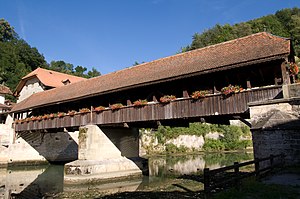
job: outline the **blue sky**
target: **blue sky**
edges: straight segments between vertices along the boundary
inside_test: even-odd
[[[183,47],[191,43],[193,34],[197,32],[200,33],[212,27],[216,24],[233,24],[246,21],[270,14],[274,14],[278,10],[285,8],[300,7],[300,0],[0,0],[0,17],[5,19],[15,28],[16,32],[32,46],[37,48],[45,57],[48,62],[55,60],[63,60],[76,66],[80,65],[89,68],[94,67],[104,74],[134,65],[134,61],[141,62],[146,62],[175,54]]]

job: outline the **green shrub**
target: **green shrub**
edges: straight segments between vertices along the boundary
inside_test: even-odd
[[[166,153],[170,154],[175,153],[184,153],[188,151],[188,148],[182,145],[179,147],[175,146],[177,145],[171,144],[166,144]]]
[[[223,133],[224,137],[223,136],[222,141],[227,142],[225,143],[235,142],[233,141],[237,141],[241,138],[240,137],[243,133],[240,127],[232,125],[223,125],[219,126],[223,129]]]
[[[247,147],[252,145],[252,142],[249,140],[234,140],[236,141],[224,142],[223,140],[225,147],[225,149],[228,150],[239,150],[246,149]]]
[[[203,148],[206,151],[220,151],[225,149],[225,145],[224,144],[221,140],[207,139],[205,141],[205,145],[204,143]]]
[[[166,151],[168,154],[172,153],[176,153],[177,151],[177,147],[173,144],[166,144]]]
[[[244,125],[240,127],[244,136],[250,136],[251,134],[250,128],[248,126]]]

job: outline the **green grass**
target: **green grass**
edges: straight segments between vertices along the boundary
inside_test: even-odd
[[[244,199],[277,199],[295,199],[300,198],[300,187],[298,186],[288,186],[272,184],[266,184],[259,182],[258,182],[253,179],[248,179],[248,180],[244,182],[238,191],[236,188],[232,188],[219,193],[213,196],[213,199],[231,199],[235,198]]]

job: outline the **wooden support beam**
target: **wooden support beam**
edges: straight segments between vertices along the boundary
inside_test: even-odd
[[[281,65],[282,79],[282,83],[283,85],[290,84],[290,80],[288,70],[287,72],[286,63],[287,63],[285,60],[284,63],[283,61]]]
[[[243,118],[239,116],[233,116],[234,119],[237,119],[244,123],[246,125],[251,128],[252,124]]]
[[[215,85],[214,84],[213,90],[213,94],[217,94],[218,92],[218,90],[217,90]]]
[[[123,127],[125,128],[129,128],[129,125],[127,123],[123,123]]]
[[[156,122],[157,126],[161,126],[162,125],[160,121],[158,121]]]
[[[247,81],[247,89],[251,89],[252,88],[251,83],[250,81]]]
[[[183,92],[183,96],[184,98],[188,98],[189,96],[189,94],[187,90],[184,90]]]
[[[282,78],[276,78],[275,76],[274,80],[274,84],[277,85],[275,86],[280,85],[278,84],[282,82]]]

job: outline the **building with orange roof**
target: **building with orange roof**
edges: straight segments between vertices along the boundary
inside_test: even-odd
[[[37,69],[33,71],[27,75],[23,77],[17,86],[14,94],[17,98],[18,96],[17,102],[18,102],[22,101],[32,95],[32,94],[55,88],[64,86],[68,84],[80,81],[85,80],[85,78],[62,73],[54,71],[41,68],[37,68]]]
[[[0,123],[4,123],[5,120],[7,115],[7,112],[11,110],[12,106],[13,105],[9,102],[11,101],[6,100],[5,97],[7,95],[12,95],[12,94],[11,90],[7,87],[3,85],[0,85]]]

